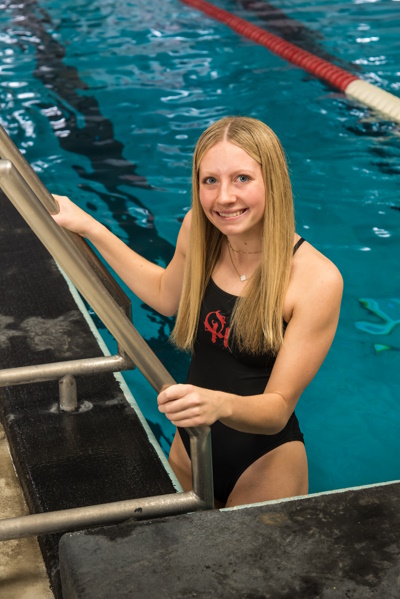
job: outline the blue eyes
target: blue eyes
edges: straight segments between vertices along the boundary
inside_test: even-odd
[[[204,179],[203,179],[202,183],[206,185],[213,185],[217,183],[217,179],[214,177],[208,177]],[[238,175],[235,180],[239,182],[240,183],[245,183],[249,181],[250,177],[247,175]]]

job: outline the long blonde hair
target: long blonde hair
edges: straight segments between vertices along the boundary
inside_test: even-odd
[[[182,293],[172,339],[181,349],[193,350],[198,324],[201,305],[207,285],[220,255],[223,235],[206,217],[200,203],[199,194],[199,171],[201,162],[207,151],[217,143],[226,140],[241,148],[261,165],[266,195],[262,243],[262,257],[261,264],[248,282],[245,295],[237,299],[231,320],[230,339],[238,348],[255,354],[270,351],[277,353],[283,340],[283,305],[289,278],[295,229],[292,190],[285,156],[281,145],[276,135],[267,125],[255,119],[246,117],[226,117],[213,124],[201,135],[196,146],[193,158],[192,185],[192,224]]]

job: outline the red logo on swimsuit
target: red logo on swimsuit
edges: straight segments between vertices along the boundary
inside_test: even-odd
[[[223,339],[223,344],[226,349],[228,346],[228,340],[229,332],[230,328],[226,326],[226,318],[218,311],[208,313],[206,317],[204,322],[205,330],[210,332],[212,336],[212,341],[215,345],[217,339]]]

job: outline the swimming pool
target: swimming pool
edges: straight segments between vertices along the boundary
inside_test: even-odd
[[[0,120],[50,190],[71,196],[142,254],[162,264],[170,258],[181,221],[190,204],[190,160],[195,141],[206,126],[225,114],[245,114],[265,120],[278,134],[288,155],[294,191],[298,232],[339,265],[346,284],[338,333],[324,366],[304,394],[297,411],[306,439],[310,468],[310,491],[318,491],[399,479],[399,436],[400,280],[398,264],[400,219],[399,176],[400,141],[399,127],[346,100],[334,90],[216,22],[174,0],[68,1],[43,0],[23,3],[1,2],[0,20],[1,81],[0,90]],[[278,12],[265,3],[218,0],[217,5],[264,27],[267,12],[271,30],[325,58],[333,55],[337,64],[400,96],[400,39],[400,2],[393,2],[280,1]],[[189,359],[175,351],[167,341],[172,321],[161,317],[132,297],[135,325],[178,381],[184,379]],[[154,393],[137,371],[124,375],[166,453],[174,430],[157,412]],[[95,319],[110,348],[114,342]]]

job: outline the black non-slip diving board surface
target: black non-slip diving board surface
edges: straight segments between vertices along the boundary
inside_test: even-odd
[[[400,595],[400,482],[239,509],[205,512],[103,528],[79,533],[66,533],[60,541],[60,557],[62,586],[65,599],[190,599],[398,599]]]
[[[58,382],[51,382],[11,387],[0,389],[0,416],[7,435],[16,469],[31,513],[44,512],[176,492],[174,486],[138,417],[127,401],[112,373],[92,377],[78,377],[77,382],[80,409],[75,413],[61,413],[58,408]],[[25,223],[8,199],[0,192],[0,369],[99,356],[102,352],[87,322],[80,311],[63,276],[47,251]],[[61,597],[58,555],[59,535],[47,535],[39,539],[55,597]]]

